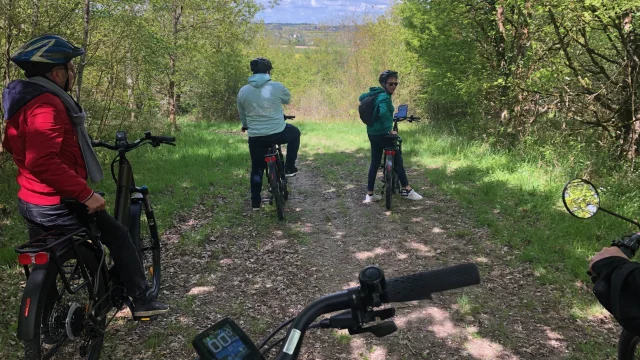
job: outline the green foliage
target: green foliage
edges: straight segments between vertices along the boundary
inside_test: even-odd
[[[397,103],[415,104],[420,71],[415,61],[415,56],[404,47],[403,36],[405,31],[394,14],[390,13],[379,18],[360,21],[346,19],[338,26],[318,26],[306,31],[307,27],[293,26],[291,31],[280,25],[275,33],[267,31],[260,35],[253,48],[247,51],[247,59],[257,56],[268,57],[274,63],[273,79],[282,82],[292,91],[292,101],[289,112],[308,118],[324,119],[331,118],[356,120],[357,114],[358,96],[372,86],[379,86],[377,79],[382,70],[393,69],[399,71],[401,85],[393,99]],[[304,47],[283,43],[283,34],[290,31],[303,35],[306,40]]]

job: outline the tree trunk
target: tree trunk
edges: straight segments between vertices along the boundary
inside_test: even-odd
[[[7,14],[5,14],[5,50],[4,48],[5,56],[5,60],[3,72],[3,88],[9,84],[10,80],[11,61],[10,58],[11,54],[12,36],[12,22],[10,18],[12,8],[13,0],[7,0]],[[0,119],[0,149],[0,153],[3,152],[1,142],[4,138],[4,131],[5,125],[3,119]],[[0,114],[4,115],[4,108],[0,109]],[[0,100],[2,100],[2,96],[0,94]]]
[[[76,101],[80,104],[81,93],[81,89],[83,81],[83,74],[85,65],[86,57],[86,53],[80,57],[80,61],[77,65],[76,94]],[[86,51],[88,44],[89,34],[90,12],[90,0],[85,0],[84,11],[84,30],[82,46]]]
[[[175,131],[180,131],[177,124],[176,113],[176,109],[175,86],[175,82],[173,79],[169,81],[168,97],[169,113],[169,120],[172,126]]]
[[[182,5],[174,3],[173,22],[173,51],[170,57],[170,67],[168,96],[169,114],[169,120],[174,130],[179,132],[176,116],[176,83],[175,79],[177,58],[177,52],[179,28],[180,21],[182,13]]]

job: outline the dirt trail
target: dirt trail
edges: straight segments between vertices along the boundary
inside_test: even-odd
[[[366,172],[366,158],[357,158],[351,169],[345,169],[329,179],[314,161],[303,154],[299,162],[301,171],[291,182],[292,196],[288,204],[286,224],[267,234],[250,224],[254,216],[275,216],[273,210],[246,213],[246,225],[241,229],[228,229],[209,237],[202,248],[186,247],[179,240],[181,235],[193,231],[209,220],[208,209],[196,208],[180,227],[172,229],[163,236],[167,244],[163,256],[164,273],[162,299],[172,306],[170,317],[148,324],[140,324],[121,319],[111,328],[104,354],[104,359],[192,359],[194,354],[188,345],[193,335],[226,315],[231,317],[247,330],[256,343],[279,323],[295,315],[308,303],[321,295],[355,285],[358,273],[366,265],[375,264],[384,269],[387,278],[473,261],[480,266],[483,282],[480,286],[435,295],[433,300],[398,305],[396,320],[400,331],[381,339],[368,335],[350,336],[326,330],[311,330],[305,338],[302,359],[562,359],[574,352],[587,337],[598,337],[615,345],[615,330],[606,318],[595,324],[580,323],[559,310],[554,288],[537,285],[530,268],[508,266],[515,255],[512,250],[491,245],[484,230],[473,228],[454,202],[440,194],[416,173],[409,173],[410,181],[425,197],[421,202],[412,202],[396,196],[394,212],[386,212],[382,203],[362,205],[363,195],[359,183]]]

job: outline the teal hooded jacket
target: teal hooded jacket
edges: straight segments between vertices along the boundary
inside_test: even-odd
[[[278,82],[272,82],[269,74],[261,73],[252,75],[248,79],[248,84],[242,87],[237,96],[237,108],[243,127],[248,127],[248,136],[252,137],[269,135],[282,132],[286,126],[283,113],[282,104],[289,104],[291,96],[289,90],[282,84]]]
[[[378,95],[375,102],[374,119],[371,125],[367,125],[367,133],[370,135],[380,135],[387,134],[393,129],[393,119],[394,107],[392,103],[391,96],[382,87],[371,87],[367,93],[363,93],[359,98],[359,102],[369,96]]]

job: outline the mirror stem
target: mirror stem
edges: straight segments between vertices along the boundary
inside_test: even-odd
[[[614,216],[631,223],[639,227],[640,229],[640,223],[636,221],[625,217],[613,212],[601,207],[599,207],[599,210],[603,211],[609,214]]]

